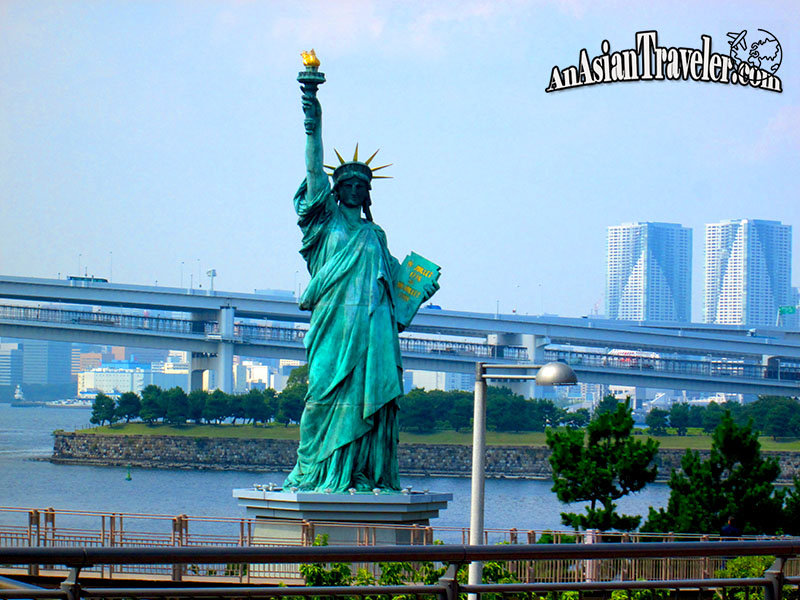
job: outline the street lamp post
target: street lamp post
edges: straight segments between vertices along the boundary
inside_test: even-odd
[[[491,379],[518,380],[535,380],[537,385],[568,385],[577,383],[577,377],[571,367],[564,363],[553,362],[542,365],[507,365],[478,362],[476,368],[474,399],[473,434],[473,456],[471,482],[471,499],[469,545],[482,545],[484,540],[485,476],[486,413],[487,382]],[[482,582],[482,562],[472,561],[469,567],[468,583],[473,586]],[[475,600],[478,594],[469,594],[469,600]],[[491,374],[489,370],[501,370],[505,372]],[[512,373],[519,370],[523,373]]]

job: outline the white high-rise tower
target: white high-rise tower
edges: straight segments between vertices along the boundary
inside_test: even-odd
[[[672,321],[691,321],[691,230],[678,224],[646,222],[642,223],[628,223],[608,228],[607,280],[606,291],[606,317],[614,319]]]
[[[778,308],[791,302],[791,226],[775,221],[742,219],[725,221],[706,225],[705,260],[704,321],[708,323],[772,326],[776,324]]]

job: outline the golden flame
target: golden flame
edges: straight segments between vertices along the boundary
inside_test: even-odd
[[[311,50],[307,52],[305,51],[301,52],[302,57],[304,66],[309,67],[320,67],[320,62],[313,48]]]

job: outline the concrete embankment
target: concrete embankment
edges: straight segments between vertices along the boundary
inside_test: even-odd
[[[178,436],[98,435],[64,432],[55,432],[54,437],[54,451],[51,460],[56,463],[169,468],[264,471],[288,471],[294,466],[298,442],[288,440],[218,438]],[[426,444],[401,444],[398,451],[401,473],[409,475],[435,475],[469,477],[471,470],[472,448],[466,445]],[[487,477],[549,479],[551,475],[548,459],[550,454],[548,448],[525,446],[488,446],[486,454]],[[800,453],[788,452],[766,452],[765,454],[777,457],[783,470],[779,481],[791,482],[793,475],[800,473]],[[657,459],[660,480],[667,480],[672,469],[679,468],[683,450],[660,450]]]

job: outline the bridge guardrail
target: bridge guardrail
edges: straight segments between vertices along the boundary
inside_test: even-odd
[[[800,367],[791,365],[770,365],[750,364],[738,361],[722,360],[695,360],[655,357],[648,353],[619,355],[606,353],[546,349],[545,360],[563,362],[575,366],[580,366],[656,372],[683,375],[701,375],[717,377],[736,377],[750,379],[772,379],[784,381],[800,381]]]
[[[46,308],[23,305],[0,305],[0,319],[19,322],[63,324],[69,327],[95,327],[142,332],[201,336],[210,341],[233,341],[241,343],[280,342],[301,345],[307,329],[235,322],[231,340],[222,340],[218,322],[123,313]],[[800,365],[772,361],[767,365],[747,363],[743,361],[719,359],[711,360],[693,360],[661,357],[648,353],[619,355],[610,353],[586,352],[548,348],[545,352],[545,361],[560,361],[589,367],[692,376],[727,377],[756,381],[773,380],[800,384]],[[530,360],[527,349],[519,346],[497,346],[484,343],[400,335],[400,345],[403,352],[482,360],[501,359],[522,362]]]

